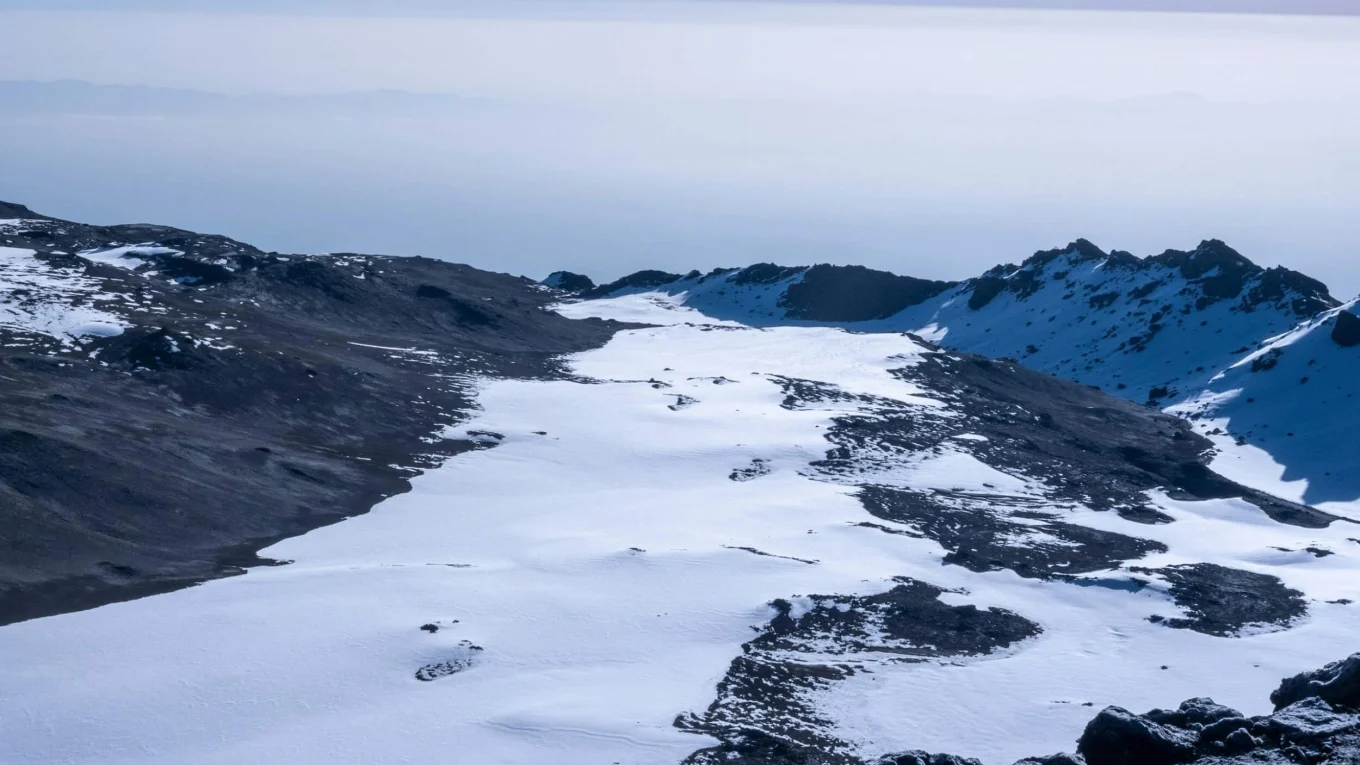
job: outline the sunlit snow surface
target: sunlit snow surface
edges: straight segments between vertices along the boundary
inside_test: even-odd
[[[731,661],[771,616],[770,600],[809,594],[869,594],[887,590],[893,576],[909,576],[950,589],[946,601],[1004,607],[1042,625],[1042,635],[985,658],[876,665],[812,699],[863,757],[914,747],[979,757],[990,765],[1067,749],[1096,710],[1109,703],[1141,710],[1203,695],[1257,714],[1280,678],[1354,652],[1360,611],[1321,601],[1360,597],[1355,530],[1283,527],[1237,499],[1198,503],[1155,500],[1177,523],[1142,527],[1110,513],[1079,512],[1072,521],[1163,541],[1171,551],[1140,561],[1147,566],[1210,561],[1276,576],[1310,596],[1310,617],[1288,630],[1223,639],[1148,623],[1149,614],[1176,615],[1177,609],[1157,587],[1134,593],[945,567],[937,543],[852,525],[873,519],[843,485],[813,478],[807,464],[824,456],[833,410],[786,410],[771,374],[812,379],[937,410],[941,406],[886,371],[912,364],[925,350],[901,334],[851,334],[832,328],[716,326],[695,312],[641,295],[563,306],[563,312],[666,324],[621,333],[604,348],[573,357],[578,382],[486,381],[478,394],[482,413],[464,428],[503,435],[500,445],[454,458],[366,515],[277,544],[262,554],[294,562],[179,592],[0,628],[0,761],[7,763],[510,763],[572,765],[675,763],[714,740],[675,729],[676,715],[706,709]],[[962,454],[907,464],[894,479],[915,486],[969,486],[999,480],[994,470]],[[459,670],[428,683],[416,679],[417,669],[444,663]],[[770,472],[745,482],[728,478],[758,458]],[[1275,550],[1315,544],[1337,552],[1327,558]],[[1025,491],[1024,476],[1003,476],[1006,491]],[[678,395],[695,402],[673,410]]]
[[[1179,416],[1197,417],[1200,431],[1225,431],[1241,439],[1212,434],[1220,453],[1213,464],[1221,474],[1289,499],[1308,503],[1343,516],[1360,519],[1360,479],[1351,447],[1360,419],[1360,401],[1356,397],[1356,383],[1360,376],[1360,348],[1339,346],[1330,336],[1338,313],[1343,310],[1355,311],[1360,301],[1352,301],[1262,343],[1260,348],[1215,376],[1204,391],[1168,409]]]

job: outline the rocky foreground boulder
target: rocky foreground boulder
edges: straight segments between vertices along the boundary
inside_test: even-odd
[[[1087,726],[1077,745],[1078,752],[1023,759],[1014,765],[1280,765],[1352,765],[1360,762],[1360,652],[1346,659],[1284,680],[1270,698],[1276,709],[1271,715],[1249,717],[1204,697],[1188,700],[1174,710],[1153,710],[1141,715],[1113,706],[1101,711]],[[880,757],[873,765],[982,765],[977,759],[914,751]]]
[[[1087,727],[1077,745],[1081,759],[1066,759],[1091,765],[1175,765],[1186,762],[1220,765],[1256,763],[1360,763],[1360,653],[1317,670],[1284,680],[1270,697],[1276,708],[1271,715],[1251,717],[1203,698],[1187,700],[1176,710],[1154,710],[1139,716],[1117,707],[1106,708]],[[1064,760],[1039,760],[1022,763],[1060,762]]]
[[[1336,317],[1331,336],[1335,343],[1344,348],[1354,347],[1360,344],[1360,318],[1348,311],[1340,311]]]

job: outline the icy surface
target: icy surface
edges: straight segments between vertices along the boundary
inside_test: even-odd
[[[807,469],[829,449],[823,434],[847,404],[786,408],[778,378],[817,380],[944,418],[951,412],[889,371],[917,363],[929,350],[900,333],[854,334],[831,328],[753,328],[713,320],[657,296],[634,295],[564,306],[563,311],[666,325],[621,333],[604,348],[573,357],[576,382],[485,381],[478,396],[483,413],[448,436],[484,437],[488,445],[414,479],[412,492],[387,499],[374,512],[274,545],[262,555],[293,562],[174,593],[0,628],[0,761],[85,763],[406,762],[645,765],[677,762],[714,740],[674,728],[677,715],[706,709],[734,656],[774,614],[770,601],[817,594],[866,595],[884,592],[902,575],[947,589],[946,603],[1003,607],[1040,625],[1043,633],[995,655],[905,663],[885,661],[810,698],[862,757],[915,748],[980,757],[989,765],[1070,748],[1094,710],[1111,703],[1139,710],[1204,695],[1254,714],[1281,678],[1353,651],[1360,611],[1324,601],[1360,597],[1354,530],[1283,527],[1242,501],[1182,502],[1155,493],[1153,500],[1175,523],[1146,527],[1107,513],[1076,510],[1069,521],[1160,541],[1170,549],[1137,562],[1146,567],[1210,562],[1274,576],[1308,596],[1311,615],[1291,628],[1223,638],[1153,624],[1146,617],[1179,613],[1159,581],[1137,592],[944,566],[937,542],[857,525],[875,520],[853,495],[854,487]],[[1006,475],[962,452],[908,459],[873,476],[880,483],[1042,496],[1025,476]],[[1303,552],[1307,545],[1330,549],[1327,558]],[[730,477],[756,465],[749,481]]]
[[[148,262],[140,256],[165,255],[181,255],[181,251],[149,243],[147,244],[114,246],[94,248],[80,251],[78,255],[92,261],[130,270],[136,270]]]

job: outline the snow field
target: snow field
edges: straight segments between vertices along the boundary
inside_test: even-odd
[[[838,721],[837,733],[867,756],[914,747],[980,757],[990,765],[1071,747],[1087,720],[1108,702],[1141,710],[1202,694],[1255,713],[1280,678],[1351,653],[1360,618],[1353,609],[1316,603],[1307,622],[1286,631],[1226,640],[1148,623],[1146,616],[1178,611],[1156,587],[1137,593],[944,567],[937,543],[852,525],[872,520],[849,488],[803,474],[829,448],[822,436],[836,410],[786,410],[772,375],[809,378],[938,410],[941,405],[889,374],[925,352],[906,337],[818,328],[750,329],[683,324],[703,317],[632,296],[564,307],[562,312],[669,324],[620,333],[606,347],[573,357],[574,371],[599,382],[484,381],[478,398],[483,413],[462,428],[503,434],[500,446],[459,456],[413,480],[412,492],[387,499],[370,513],[278,544],[261,554],[294,562],[170,594],[0,628],[0,761],[8,763],[551,763],[569,765],[676,763],[713,740],[674,729],[676,715],[706,708],[730,662],[771,616],[770,600],[813,594],[867,594],[887,590],[893,576],[911,576],[952,590],[946,601],[1007,608],[1043,626],[1043,634],[1002,654],[912,664],[857,656],[871,668],[814,699]],[[1106,513],[1076,512],[1071,521],[1166,541],[1172,551],[1146,564],[1209,561],[1273,573],[1317,600],[1356,595],[1356,557],[1342,530],[1305,530],[1273,524],[1256,508],[1158,499],[1177,524],[1147,528]],[[997,472],[961,452],[918,462],[880,479],[918,487],[980,486]],[[471,667],[429,683],[414,678],[423,665],[471,657]],[[1271,554],[1271,546],[1299,546],[1323,542],[1338,554],[1324,559]],[[772,472],[746,482],[727,477],[756,458],[766,460]],[[679,411],[669,408],[681,394],[697,401]],[[1025,477],[1009,475],[1007,489],[1024,490]]]

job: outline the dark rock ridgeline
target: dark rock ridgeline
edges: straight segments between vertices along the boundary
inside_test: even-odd
[[[606,297],[625,290],[646,289],[661,287],[682,280],[686,276],[657,270],[643,270],[623,277],[614,281],[587,289],[578,294],[581,298],[589,299]],[[694,271],[695,276],[699,275]]]
[[[1103,261],[1106,268],[1140,271],[1162,268],[1173,270],[1184,280],[1195,299],[1194,308],[1200,310],[1220,301],[1235,300],[1237,310],[1251,311],[1263,305],[1278,306],[1300,319],[1337,306],[1324,283],[1283,267],[1262,268],[1219,240],[1207,240],[1191,251],[1168,250],[1158,255],[1141,258],[1122,251],[1105,252],[1085,239],[1080,239],[1064,248],[1038,252],[1018,265],[1000,265],[966,283],[970,308],[980,310],[1003,292],[1012,292],[1020,299],[1028,298],[1049,280],[1060,282],[1066,279],[1066,272],[1057,269],[1092,261]],[[1151,281],[1131,293],[1130,298],[1141,301],[1162,285],[1162,281]],[[1107,308],[1118,295],[1090,296],[1091,308]]]
[[[789,279],[789,284],[779,296],[778,303],[788,319],[837,323],[866,321],[886,318],[937,295],[956,284],[952,282],[926,280],[858,266],[821,265],[788,267],[767,263],[759,263],[739,269],[720,268],[701,275],[697,270],[684,275],[654,270],[640,271],[603,285],[580,288],[564,286],[561,272],[550,276],[544,284],[576,293],[584,299],[601,298],[630,290],[671,288],[680,289],[682,285],[699,284],[721,277],[728,284],[739,287],[775,284]]]
[[[856,266],[835,266],[822,264],[807,269],[802,279],[789,285],[778,303],[791,319],[828,322],[857,322],[888,318],[910,306],[919,304],[955,285],[951,282],[924,280]]]
[[[1086,239],[1078,239],[1065,247],[1037,252],[1017,265],[1004,263],[962,283],[926,280],[863,267],[822,264],[810,267],[788,267],[762,263],[739,269],[718,269],[701,276],[696,270],[684,275],[652,270],[639,272],[594,288],[560,287],[586,298],[604,297],[624,290],[672,287],[689,280],[699,283],[721,276],[734,286],[762,285],[791,280],[777,300],[787,319],[836,323],[851,323],[884,319],[958,286],[971,310],[980,311],[1005,292],[1025,301],[1049,283],[1063,284],[1080,306],[1105,311],[1121,298],[1143,306],[1150,294],[1177,277],[1185,282],[1181,293],[1189,298],[1185,311],[1201,310],[1216,303],[1230,300],[1235,311],[1251,312],[1268,305],[1298,320],[1339,305],[1322,282],[1283,267],[1262,268],[1221,241],[1208,239],[1191,251],[1172,250],[1142,258],[1120,250],[1106,252]],[[1128,293],[1076,294],[1077,284],[1069,279],[1068,269],[1089,262],[1102,262],[1105,268],[1134,272],[1172,272],[1143,284]],[[1149,332],[1123,346],[1140,351],[1165,317],[1165,310],[1149,321]],[[557,273],[544,283],[557,287]]]
[[[350,255],[292,256],[269,253],[227,238],[150,225],[99,227],[48,219],[9,204],[0,214],[35,221],[6,232],[7,246],[36,250],[36,262],[82,274],[103,293],[127,296],[100,304],[129,324],[120,335],[65,340],[1,328],[0,445],[0,625],[177,589],[265,563],[254,552],[274,542],[366,511],[383,498],[409,489],[408,478],[444,459],[488,445],[474,439],[427,442],[428,435],[467,416],[476,403],[457,378],[476,375],[539,378],[560,376],[558,355],[600,346],[622,325],[594,320],[572,321],[544,309],[555,297],[531,281],[432,259]],[[72,253],[129,243],[154,244],[179,253],[139,254],[136,270],[88,260]]]
[[[0,201],[0,220],[52,220],[46,216],[37,213],[25,206],[20,204]]]

